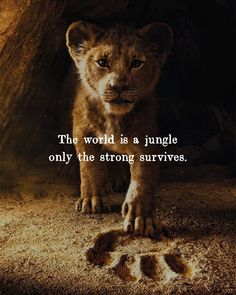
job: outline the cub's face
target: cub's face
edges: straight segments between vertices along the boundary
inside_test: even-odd
[[[76,22],[70,26],[67,32],[67,44],[70,54],[74,61],[80,74],[81,82],[94,100],[100,100],[108,112],[115,114],[124,114],[130,112],[138,101],[147,99],[149,93],[152,93],[159,78],[161,68],[165,62],[171,46],[172,38],[171,30],[167,25],[158,23],[146,26],[142,29],[136,31],[124,26],[117,26],[105,31],[99,28],[94,25],[83,22]]]

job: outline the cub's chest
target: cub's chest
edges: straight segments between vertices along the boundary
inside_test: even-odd
[[[118,122],[104,119],[105,118],[96,118],[95,122],[94,120],[93,123],[93,130],[94,134],[98,137],[104,136],[105,133],[109,138],[112,135],[116,138],[120,137],[121,131],[120,125]]]
[[[129,133],[128,130],[125,130],[124,126],[117,121],[109,121],[109,120],[98,126],[97,127],[95,134],[98,137],[102,137],[106,134],[107,138],[113,136],[114,138],[114,142],[113,144],[107,143],[103,144],[104,149],[117,153],[124,154],[133,154],[139,152],[139,147],[136,145],[132,144],[132,138]],[[128,143],[126,143],[121,139],[125,137],[128,137]]]

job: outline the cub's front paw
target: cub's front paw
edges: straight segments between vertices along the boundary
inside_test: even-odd
[[[76,203],[76,209],[77,211],[81,211],[83,213],[89,213],[87,214],[96,213],[109,212],[110,210],[110,206],[107,202],[107,201],[100,197],[93,197],[91,198],[79,198],[77,202]]]
[[[124,231],[127,232],[134,233],[135,235],[154,236],[157,232],[158,228],[158,224],[157,219],[158,218],[154,217],[154,211],[152,207],[151,209],[149,204],[144,204],[141,202],[136,200],[128,201],[126,200],[123,205],[122,208],[122,215],[125,219],[124,220]]]

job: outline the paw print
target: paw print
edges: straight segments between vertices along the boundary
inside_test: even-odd
[[[150,279],[155,281],[162,280],[167,280],[177,276],[191,277],[191,270],[180,253],[172,248],[171,242],[161,239],[160,236],[152,239],[145,239],[141,237],[130,236],[119,230],[113,230],[98,235],[95,240],[94,246],[87,251],[86,256],[87,260],[93,265],[107,268],[108,272],[114,274],[124,281],[141,281],[146,279]]]

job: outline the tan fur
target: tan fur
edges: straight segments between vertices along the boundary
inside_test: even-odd
[[[93,154],[97,160],[93,162],[80,162],[81,180],[81,197],[77,204],[80,211],[90,213],[96,213],[107,209],[109,203],[106,197],[112,193],[112,187],[106,163],[98,160],[101,153],[103,153],[105,148],[112,152],[129,155],[134,154],[136,160],[130,167],[131,180],[122,209],[122,213],[125,219],[124,224],[125,231],[133,232],[137,234],[152,235],[156,230],[154,195],[155,195],[155,185],[158,175],[158,165],[154,162],[142,162],[138,160],[140,154],[157,152],[154,147],[144,148],[143,142],[132,144],[132,137],[143,139],[145,135],[156,136],[158,131],[156,121],[157,101],[155,89],[160,76],[161,69],[167,58],[171,46],[172,38],[171,29],[165,24],[155,23],[138,30],[119,25],[110,29],[104,30],[99,28],[94,25],[79,21],[71,25],[67,32],[67,44],[70,54],[76,65],[80,78],[78,82],[73,112],[73,136],[82,140],[75,146],[78,153],[84,151],[88,154]],[[116,145],[109,145],[105,147],[100,145],[84,144],[83,136],[101,136],[105,134],[109,135],[114,134],[116,141]],[[129,144],[118,144],[121,133],[129,138]],[[101,59],[105,60],[106,67],[100,65]],[[138,62],[138,67],[133,67]]]

